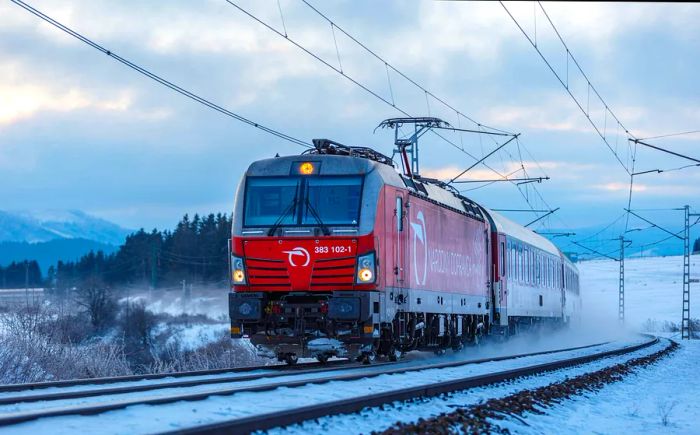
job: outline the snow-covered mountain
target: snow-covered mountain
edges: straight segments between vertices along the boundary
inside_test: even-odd
[[[111,222],[87,214],[77,210],[50,210],[38,212],[13,212],[0,210],[0,242],[23,242],[34,243],[45,242],[58,239],[83,239],[111,245],[119,245],[123,243],[126,236],[131,231]]]

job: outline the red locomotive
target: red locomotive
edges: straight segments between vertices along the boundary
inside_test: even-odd
[[[231,241],[231,291],[229,299],[232,338],[249,337],[253,344],[292,365],[299,357],[313,356],[324,362],[330,356],[356,357],[368,361],[378,354],[393,360],[409,350],[445,351],[478,341],[483,334],[512,334],[522,325],[545,321],[564,324],[580,310],[577,269],[549,240],[479,205],[440,182],[396,171],[390,158],[368,148],[346,146],[327,140],[314,140],[315,149],[299,156],[278,157],[254,162],[247,171],[237,191]]]

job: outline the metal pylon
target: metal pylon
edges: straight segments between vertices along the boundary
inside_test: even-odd
[[[618,313],[618,317],[620,322],[624,323],[625,313],[625,298],[624,257],[625,240],[624,237],[620,236],[620,247],[619,270],[619,290]]]
[[[691,339],[690,311],[690,254],[689,243],[690,245],[689,222],[690,214],[688,205],[684,205],[684,236],[683,279],[683,294],[682,311],[681,334],[681,339]]]

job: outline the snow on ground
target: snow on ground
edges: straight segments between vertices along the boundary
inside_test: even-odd
[[[12,427],[12,432],[18,434],[30,434],[50,432],[58,435],[77,431],[122,434],[149,433],[181,429],[186,427],[253,415],[262,412],[273,412],[293,407],[320,403],[405,387],[426,384],[550,361],[575,356],[585,355],[596,351],[618,348],[623,343],[615,342],[587,349],[494,362],[441,369],[433,369],[397,374],[388,374],[352,381],[335,381],[295,388],[279,388],[272,391],[253,393],[239,393],[232,396],[213,396],[205,400],[193,402],[181,402],[155,406],[139,405],[94,416],[66,416],[25,423]],[[397,411],[385,413],[384,417],[371,418],[362,428],[342,423],[330,432],[347,432],[347,427],[353,427],[353,432],[368,432],[396,421]],[[617,357],[601,362],[588,364],[580,368],[562,371],[557,379],[561,379],[565,373],[570,376],[585,370],[594,370],[615,361],[625,360],[630,357]],[[27,410],[48,404],[27,403],[2,407],[0,413]],[[215,386],[200,386],[189,390],[217,392],[234,384],[223,384]],[[296,376],[292,374],[277,379],[239,382],[235,385],[257,384],[281,381]],[[474,395],[471,389],[463,394],[471,400],[477,400],[489,391],[497,391],[490,388],[484,388],[481,395]],[[525,389],[531,387],[541,377],[535,377],[532,382],[522,381]],[[163,391],[141,393],[139,397],[162,395]],[[70,405],[76,402],[71,400],[52,404],[52,406]],[[405,416],[415,418],[422,406]],[[653,348],[638,352],[645,354],[659,349],[659,344]],[[77,401],[99,401],[105,398],[88,398]],[[642,338],[635,338],[624,342],[639,342]],[[304,432],[326,432],[320,428]],[[118,396],[122,398],[132,397],[135,393]],[[553,382],[552,375],[548,375],[546,382]],[[176,388],[171,391],[181,391]]]
[[[205,315],[213,319],[223,319],[228,320],[228,289],[224,288],[192,286],[187,292],[179,289],[174,290],[131,288],[127,290],[127,294],[123,296],[120,302],[126,302],[127,299],[133,302],[143,302],[148,310],[154,313],[163,313],[177,316],[182,314],[197,315]]]
[[[683,256],[678,256],[625,259],[625,292],[626,322],[628,327],[639,330],[647,319],[681,323]],[[599,319],[616,319],[618,310],[618,287],[619,263],[611,260],[582,261],[577,264],[580,272],[583,309],[583,317],[588,323]],[[691,317],[700,317],[700,284],[691,284]],[[691,278],[700,278],[700,255],[693,255],[691,259]]]
[[[697,397],[700,392],[700,378],[697,374],[698,356],[700,356],[700,341],[681,341],[681,348],[674,354],[649,367],[641,369],[625,377],[623,381],[607,385],[600,391],[579,396],[548,409],[544,409],[544,415],[528,414],[524,419],[528,426],[524,426],[515,420],[509,420],[507,424],[498,423],[513,433],[526,434],[557,433],[585,433],[608,434],[634,433],[657,434],[685,434],[700,433],[698,422],[700,415],[700,402]]]
[[[178,349],[184,351],[197,349],[208,344],[219,340],[223,337],[229,337],[229,323],[218,323],[208,324],[202,323],[180,324],[170,324],[160,323],[154,332],[154,336],[160,333],[166,333],[170,335],[166,342],[167,346],[174,346]]]
[[[352,428],[351,433],[368,433],[385,430],[398,421],[405,422],[414,422],[421,418],[427,419],[443,413],[453,412],[455,408],[475,405],[492,398],[503,397],[527,389],[535,388],[585,373],[601,369],[610,365],[623,362],[638,357],[646,355],[663,348],[665,344],[660,343],[651,347],[623,356],[608,358],[590,363],[537,376],[523,378],[497,385],[470,389],[444,396],[436,397],[416,402],[395,402],[390,406],[385,405],[382,409],[376,408],[366,409],[359,413],[321,418],[316,421],[310,421],[300,425],[295,425],[285,428],[280,428],[269,431],[268,435],[287,434],[307,434],[338,433],[347,432],[347,428]],[[552,433],[560,433],[555,429]],[[558,425],[563,426],[561,420]]]

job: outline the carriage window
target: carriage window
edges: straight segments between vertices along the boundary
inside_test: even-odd
[[[524,270],[523,264],[522,247],[519,243],[517,246],[517,253],[518,261],[517,265],[518,273],[518,280],[521,282],[525,281],[524,280],[524,273],[523,268]]]
[[[531,271],[532,264],[530,252],[528,248],[526,246],[525,251],[525,269],[526,273],[525,280],[526,283],[531,283],[532,269]]]
[[[505,256],[506,252],[505,251],[505,243],[501,241],[500,246],[500,276],[503,277],[505,276],[505,263],[506,265]]]

